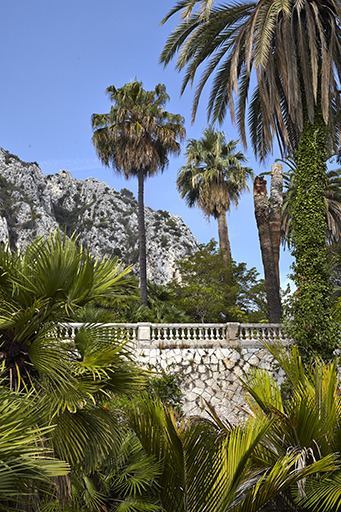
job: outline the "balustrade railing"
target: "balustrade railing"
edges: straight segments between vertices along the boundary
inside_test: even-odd
[[[279,324],[242,324],[236,323],[214,324],[191,323],[181,324],[126,323],[108,323],[101,326],[107,328],[111,336],[115,336],[115,333],[124,333],[128,339],[136,344],[145,344],[166,347],[167,345],[186,346],[215,345],[240,344],[256,343],[258,341],[274,339],[283,342],[288,341],[283,326]],[[58,328],[60,336],[70,339],[74,337],[83,324],[79,323],[60,324]]]
[[[160,342],[167,341],[184,341],[182,342],[191,341],[210,341],[214,342],[226,340],[226,333],[227,329],[226,324],[151,324],[151,342],[160,341]]]
[[[238,335],[239,340],[248,340],[255,341],[275,339],[283,342],[288,341],[286,336],[285,331],[283,326],[279,324],[240,324],[239,328]]]

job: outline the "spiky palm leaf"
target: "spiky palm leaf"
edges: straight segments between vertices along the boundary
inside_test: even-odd
[[[265,344],[267,348],[285,371],[291,386],[291,392],[289,398],[283,402],[280,395],[279,387],[269,373],[256,368],[243,379],[243,384],[247,392],[246,396],[253,414],[258,416],[262,415],[275,420],[269,435],[264,437],[264,442],[267,447],[267,460],[275,464],[279,457],[283,457],[293,448],[302,454],[298,460],[299,464],[304,466],[308,461],[318,461],[329,458],[340,452],[341,430],[341,403],[339,393],[339,377],[336,358],[332,363],[327,364],[317,359],[313,367],[305,367],[296,348],[287,349],[275,344]],[[308,480],[305,492],[309,497],[308,504],[318,506],[333,503],[333,507],[340,500],[341,492],[337,491],[338,469],[336,465],[333,476],[320,474],[319,478]],[[265,450],[260,450],[256,455],[257,461],[262,460]],[[306,506],[302,493],[296,492],[300,498],[300,503]],[[328,499],[327,495],[327,489],[331,491]]]
[[[178,421],[174,415],[159,404],[144,398],[138,405],[128,410],[128,417],[131,425],[141,442],[147,454],[152,455],[162,464],[162,472],[159,479],[161,504],[166,511],[185,511],[190,512],[207,511],[211,512],[224,511],[256,512],[266,505],[270,499],[310,476],[335,470],[338,466],[334,455],[329,455],[318,461],[307,460],[304,467],[298,468],[302,457],[302,451],[293,447],[286,453],[273,456],[274,448],[267,440],[272,438],[272,431],[275,425],[275,420],[250,418],[244,426],[233,427],[223,421],[211,410],[213,422],[197,419]]]
[[[254,153],[262,159],[272,150],[272,143],[275,138],[284,154],[296,150],[306,121],[313,123],[315,105],[319,104],[322,110],[324,122],[328,125],[328,144],[331,149],[335,143],[335,130],[340,120],[336,117],[340,107],[340,94],[338,85],[341,75],[341,38],[340,27],[341,11],[339,3],[335,0],[324,3],[306,0],[300,2],[260,0],[256,2],[240,1],[230,5],[223,4],[214,6],[206,0],[196,0],[189,3],[184,0],[178,2],[161,23],[165,23],[173,14],[182,13],[182,19],[170,35],[161,54],[160,61],[167,66],[174,56],[178,55],[176,69],[185,71],[182,87],[182,93],[188,85],[192,85],[198,73],[202,71],[196,90],[192,109],[194,119],[203,89],[208,82],[212,83],[208,106],[208,115],[222,123],[228,107],[232,118],[236,121],[243,142],[246,146],[245,118],[247,114]]]

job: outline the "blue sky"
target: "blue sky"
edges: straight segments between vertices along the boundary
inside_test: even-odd
[[[100,165],[92,145],[90,119],[92,114],[108,112],[111,105],[104,92],[110,84],[119,87],[135,78],[143,82],[145,89],[153,89],[157,83],[165,83],[170,99],[166,110],[183,115],[186,121],[187,138],[199,138],[203,129],[207,124],[206,109],[208,90],[202,96],[195,124],[191,126],[191,105],[194,92],[189,89],[180,99],[181,75],[170,65],[165,70],[158,64],[159,56],[167,37],[178,19],[171,20],[161,28],[159,22],[173,6],[175,0],[63,0],[12,0],[2,4],[2,19],[0,35],[0,61],[2,78],[0,86],[0,146],[26,161],[37,161],[45,175],[56,173],[61,169],[68,169],[76,179],[84,179],[91,176],[107,183],[118,190],[126,186],[137,195],[137,180],[126,181]],[[188,209],[176,190],[175,181],[178,169],[186,162],[183,156],[171,159],[169,167],[164,173],[147,180],[145,188],[145,205],[157,210],[162,209],[181,216],[188,225],[199,242],[206,243],[212,238],[218,239],[216,221],[207,222],[198,209]],[[254,266],[263,274],[257,229],[254,217],[252,192],[242,197],[237,211],[233,208],[227,218],[233,258],[238,262],[246,262],[249,267]],[[254,160],[251,147],[244,151],[255,174],[270,170],[276,154],[262,166]],[[292,258],[287,250],[281,254],[280,264],[282,283],[286,280]],[[227,118],[221,129],[226,132],[228,139],[238,139],[238,134]]]

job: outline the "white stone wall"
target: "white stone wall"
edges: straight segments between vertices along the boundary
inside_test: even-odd
[[[136,349],[137,361],[145,367],[161,365],[163,369],[170,373],[179,373],[181,377],[181,389],[184,395],[183,404],[183,410],[186,415],[207,415],[204,409],[206,401],[211,405],[219,416],[226,419],[231,423],[237,423],[244,419],[248,409],[243,394],[242,388],[239,378],[251,367],[258,367],[269,370],[271,369],[272,356],[258,343],[240,342],[236,344],[192,347],[165,348],[148,345],[141,345]],[[273,371],[280,384],[284,379],[284,372],[280,369],[274,369]]]

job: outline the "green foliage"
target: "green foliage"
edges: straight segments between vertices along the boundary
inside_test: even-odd
[[[47,240],[41,237],[27,246],[25,252],[12,253],[8,247],[0,248],[0,321],[1,353],[9,369],[7,380],[1,383],[17,390],[24,383],[25,390],[33,389],[35,402],[20,402],[22,415],[8,407],[9,402],[1,387],[0,428],[0,444],[1,458],[5,453],[6,443],[15,444],[15,434],[19,436],[17,454],[23,453],[23,460],[18,462],[15,458],[0,470],[4,478],[3,489],[8,488],[12,477],[16,491],[15,497],[19,502],[18,492],[30,493],[31,485],[37,506],[42,496],[36,482],[50,483],[49,476],[59,473],[64,480],[57,480],[56,491],[50,486],[51,500],[60,499],[60,509],[71,510],[70,475],[65,475],[66,464],[49,462],[45,454],[49,451],[60,460],[65,460],[70,464],[74,485],[77,485],[77,476],[81,475],[88,510],[95,510],[101,499],[89,476],[96,472],[108,453],[118,449],[123,435],[121,417],[102,404],[114,395],[138,393],[145,385],[144,372],[138,368],[132,360],[127,338],[120,333],[109,333],[105,327],[91,324],[90,312],[85,310],[91,303],[105,299],[124,300],[135,287],[128,276],[129,269],[125,269],[114,259],[96,260],[73,239],[69,240],[57,231]],[[87,322],[73,338],[59,324],[70,321],[81,309]],[[49,440],[40,438],[45,432],[49,432]],[[38,426],[28,425],[33,416]],[[59,510],[55,502],[49,509]],[[16,415],[21,422],[16,423]]]
[[[341,169],[328,169],[326,172],[326,182],[325,213],[327,224],[327,237],[329,244],[334,241],[338,242],[341,235]],[[290,171],[283,175],[285,191],[283,195],[283,203],[282,218],[281,235],[284,246],[287,242],[290,248],[290,241],[292,234],[292,215],[296,199],[295,175],[296,167],[295,159],[290,157],[282,161],[289,166]]]
[[[326,130],[321,113],[317,113],[314,124],[307,123],[304,130],[300,148],[296,156],[297,166],[295,176],[296,199],[293,214],[293,233],[292,237],[293,249],[292,253],[296,261],[293,265],[293,279],[297,288],[291,304],[291,313],[294,319],[290,326],[290,332],[301,351],[303,357],[308,360],[313,358],[317,355],[327,360],[333,357],[333,352],[339,345],[338,326],[333,317],[331,298],[331,277],[327,259],[326,240],[325,198],[326,192],[326,162],[327,158],[325,146]]]
[[[269,372],[255,368],[246,375],[243,382],[248,402],[253,414],[259,419],[263,417],[274,419],[273,427],[263,441],[268,447],[267,458],[274,461],[274,457],[285,454],[295,446],[297,453],[301,452],[301,467],[314,460],[320,461],[333,458],[336,453],[340,453],[340,403],[338,362],[336,358],[328,365],[317,357],[312,364],[305,365],[297,347],[287,348],[274,344],[267,344],[266,346],[286,375],[285,389],[280,388],[277,382]],[[292,509],[301,511],[314,510],[329,511],[340,510],[335,505],[340,502],[341,494],[338,484],[340,472],[338,460],[332,474],[317,475],[295,488],[291,488],[289,493],[282,495],[283,502]]]
[[[179,282],[174,280],[169,286],[175,294],[175,302],[190,318],[194,322],[210,322],[247,321],[249,317],[254,321],[259,321],[267,316],[264,283],[258,279],[258,272],[253,268],[249,271],[244,263],[238,264],[231,262],[228,268],[213,239],[207,245],[203,244],[194,255],[178,262]],[[232,277],[226,282],[227,273]]]
[[[155,376],[150,376],[148,379],[148,383],[146,388],[146,392],[152,400],[160,400],[164,405],[173,409],[180,415],[182,415],[182,399],[183,395],[180,388],[182,378],[179,373],[172,373],[169,369],[166,371],[159,365],[153,369],[159,373]]]
[[[70,237],[73,233],[77,232],[80,226],[84,226],[88,229],[92,228],[93,222],[91,219],[84,219],[83,215],[86,209],[89,208],[89,204],[84,204],[81,206],[76,206],[71,212],[69,209],[62,207],[63,197],[59,202],[54,204],[54,212],[56,220],[59,225],[61,230],[66,232],[66,234]]]
[[[43,402],[39,401],[35,393],[17,392],[11,391],[6,387],[4,378],[5,374],[4,365],[1,366],[0,371],[0,449],[1,456],[0,473],[0,510],[7,512],[11,510],[11,506],[15,507],[16,499],[21,500],[21,506],[25,503],[30,501],[30,497],[39,492],[45,494],[52,488],[51,476],[64,475],[69,472],[69,466],[63,462],[52,458],[52,451],[46,447],[46,439],[53,429],[52,425],[41,429],[38,425],[43,411]]]

